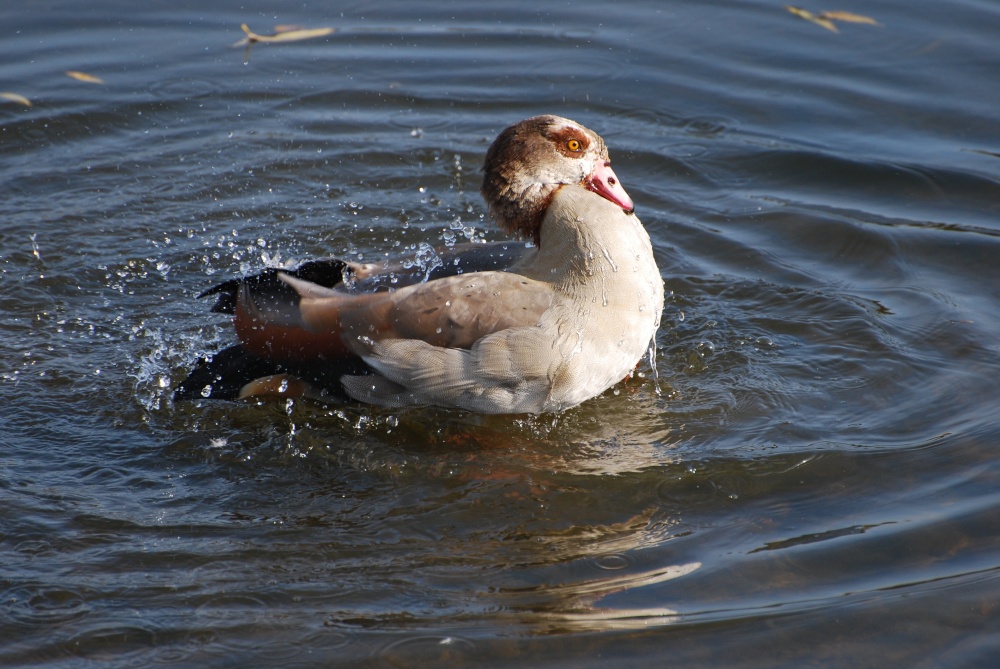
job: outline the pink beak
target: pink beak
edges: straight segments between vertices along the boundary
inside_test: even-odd
[[[633,202],[620,183],[608,161],[597,161],[593,172],[585,183],[587,188],[621,207],[627,213],[633,213],[635,208]]]

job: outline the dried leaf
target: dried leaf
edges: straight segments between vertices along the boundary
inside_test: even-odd
[[[1,98],[29,107],[33,106],[30,100],[23,96],[15,93],[5,92],[0,92],[0,98]]]
[[[962,149],[969,152],[983,155],[996,158],[1000,158],[1000,152],[994,152],[986,150],[974,149]]]
[[[786,10],[799,17],[822,27],[835,33],[839,32],[838,29],[834,23],[828,19],[819,16],[808,11],[794,6],[786,5]]]
[[[314,29],[304,29],[292,30],[285,32],[276,33],[273,37],[269,37],[266,41],[273,42],[279,42],[296,41],[310,39],[328,35],[333,33],[336,29],[329,27]]]
[[[297,41],[315,38],[331,34],[336,30],[329,27],[314,29],[294,29],[278,32],[273,35],[259,35],[251,31],[245,22],[241,27],[247,36],[243,41],[236,43],[238,44],[259,42],[272,43]]]
[[[65,72],[66,75],[72,78],[82,82],[100,84],[104,84],[103,80],[95,76],[82,72],[70,70]]]
[[[870,25],[877,26],[881,25],[873,18],[866,16],[844,11],[822,11],[819,15],[820,18],[845,22],[865,24]]]

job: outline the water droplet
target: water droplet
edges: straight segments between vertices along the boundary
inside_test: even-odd
[[[610,265],[613,271],[614,272],[618,272],[618,267],[612,258],[610,254],[606,248],[602,247],[603,254]]]

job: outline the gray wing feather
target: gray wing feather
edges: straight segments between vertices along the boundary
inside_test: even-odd
[[[522,327],[505,330],[484,337],[469,350],[439,347],[419,340],[384,340],[372,343],[370,352],[364,356],[365,361],[392,385],[381,385],[364,377],[344,377],[343,381],[348,393],[357,399],[389,407],[415,403],[453,406],[485,413],[508,413],[539,412],[545,410],[552,378],[559,372],[542,361],[553,357],[539,354],[551,344],[539,327]]]

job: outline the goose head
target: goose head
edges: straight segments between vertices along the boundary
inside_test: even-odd
[[[611,168],[607,148],[602,138],[591,130],[569,119],[552,115],[544,115],[526,119],[502,131],[487,151],[484,167],[484,179],[481,192],[499,226],[508,233],[539,242],[541,224],[546,212],[560,188],[566,185],[581,185],[619,206],[627,213],[634,212],[634,205]]]

